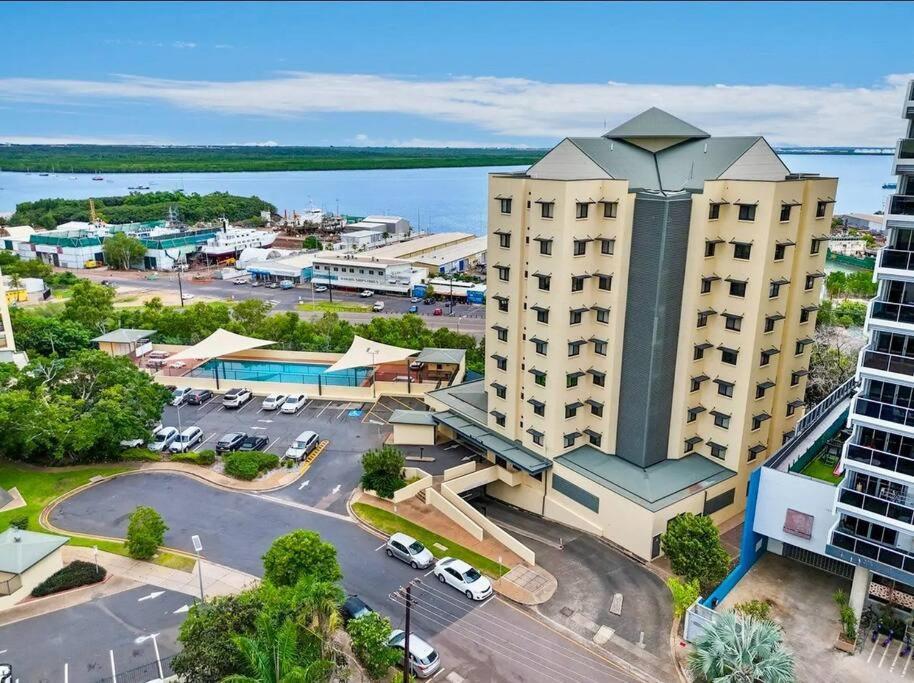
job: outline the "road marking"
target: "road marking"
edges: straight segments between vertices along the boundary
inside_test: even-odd
[[[879,663],[878,668],[881,668],[884,662],[884,661],[889,649],[887,646],[883,646],[883,653]]]
[[[301,490],[310,484],[310,480],[306,480],[299,486],[299,490]]]
[[[112,679],[113,683],[117,683],[117,680],[114,660],[113,649],[109,650],[111,668],[112,674]]]
[[[898,648],[895,656],[890,667],[890,671],[894,671],[896,665],[898,661],[900,655],[904,644],[903,641],[898,641]]]
[[[878,635],[876,641],[873,642],[873,646],[870,653],[868,658],[867,659],[868,664],[872,659],[879,642],[879,638]]]
[[[269,443],[266,449],[269,453],[269,449],[271,449],[279,439],[279,437],[277,437],[277,438],[272,441],[274,442]]]
[[[264,409],[262,406],[257,412],[257,414],[263,413]]]
[[[6,649],[2,650],[0,650],[0,655],[4,654],[9,651]]]
[[[64,667],[64,683],[68,683],[68,662],[65,662]],[[6,650],[2,651],[6,653]]]
[[[260,423],[272,423],[275,422],[271,419],[258,419],[257,421]]]
[[[317,417],[319,418],[323,413],[323,412],[327,410],[331,404],[332,403],[328,402],[325,405],[316,416]]]
[[[197,411],[201,410],[215,399],[215,395],[210,398],[210,399],[203,403],[198,406]]]
[[[426,577],[434,572],[435,568],[434,567],[424,574],[423,573],[423,577]]]
[[[213,433],[206,439],[197,446],[197,448],[201,447],[210,440],[216,436],[216,433]]]
[[[244,493],[247,495],[277,504],[302,510],[316,514],[336,519],[350,523],[356,524],[356,521],[347,515],[336,513],[288,500],[269,495],[250,493]]]
[[[374,552],[376,552],[386,547],[386,542],[382,544],[375,549]]]
[[[173,614],[185,613],[189,611],[191,605],[185,604],[173,611]]]
[[[332,490],[332,494],[338,494],[341,488],[341,485],[337,484]]]
[[[251,429],[254,430],[264,430],[268,429],[266,427],[252,426]]]
[[[905,664],[900,676],[904,677],[906,676],[906,672],[910,663],[912,658],[914,658],[914,657],[905,656]]]
[[[138,599],[138,601],[154,600],[164,594],[165,591],[154,591]]]

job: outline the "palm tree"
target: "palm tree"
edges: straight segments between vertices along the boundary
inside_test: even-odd
[[[792,655],[783,648],[781,631],[778,625],[769,621],[742,617],[730,611],[720,616],[694,644],[694,649],[689,655],[688,666],[697,681],[719,683],[791,683],[795,681]]]
[[[298,625],[317,636],[320,640],[322,658],[327,658],[330,648],[330,640],[333,632],[339,629],[342,621],[339,611],[339,607],[344,598],[344,594],[337,584],[330,582],[316,581],[309,577],[304,577],[294,588],[295,594],[293,601],[298,607]]]
[[[313,661],[309,663],[303,662],[300,655],[296,625],[288,618],[278,629],[274,629],[267,618],[262,616],[258,621],[255,637],[235,636],[233,641],[243,655],[254,675],[234,674],[223,679],[223,683],[314,683],[325,680],[332,667],[330,663],[322,659]]]

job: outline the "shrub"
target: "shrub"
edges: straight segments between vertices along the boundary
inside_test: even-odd
[[[216,454],[214,450],[209,449],[198,452],[191,451],[183,453],[176,454],[171,457],[171,461],[176,462],[180,462],[194,464],[202,466],[209,466],[213,465],[216,459]]]
[[[106,576],[106,571],[103,567],[97,566],[93,563],[76,560],[62,568],[34,587],[31,593],[32,597],[40,597],[81,586],[93,584],[104,580]]]
[[[389,445],[385,445],[378,449],[370,450],[363,454],[362,459],[363,473],[361,482],[364,489],[375,491],[380,497],[391,498],[396,490],[403,487],[405,483],[402,476],[402,471],[405,464],[405,459],[401,450]]]
[[[163,541],[165,533],[168,528],[161,516],[152,507],[138,506],[130,517],[127,533],[127,548],[129,555],[135,559],[147,560],[152,558]]]
[[[161,453],[157,453],[141,447],[124,450],[121,455],[121,460],[128,461],[143,461],[158,462],[164,458]]]
[[[335,546],[323,541],[317,532],[300,529],[277,538],[263,557],[264,579],[277,586],[293,586],[302,578],[308,576],[317,581],[333,582],[343,577],[337,559]]]
[[[26,530],[29,525],[29,519],[27,515],[21,515],[11,519],[9,525],[10,527],[15,528],[22,530]]]
[[[760,600],[751,600],[734,605],[734,610],[744,617],[750,617],[761,620],[770,620],[770,612],[771,606],[769,602]]]
[[[277,467],[279,463],[278,455],[256,451],[248,452],[233,452],[223,457],[225,473],[236,478],[246,480],[253,480],[261,473]]]
[[[368,673],[374,679],[379,679],[385,676],[391,666],[398,662],[399,656],[397,650],[387,645],[392,631],[390,621],[374,611],[357,619],[351,620],[347,626],[347,630],[352,640],[352,647],[353,651]]]
[[[700,587],[698,581],[692,581],[684,582],[674,577],[670,577],[667,581],[667,585],[670,590],[673,597],[674,611],[675,618],[681,618],[695,601],[699,596]]]
[[[729,571],[730,559],[721,543],[718,530],[710,518],[686,513],[670,520],[667,531],[661,537],[662,550],[669,558],[673,571],[687,580],[698,580],[703,590],[715,588],[724,578]]]

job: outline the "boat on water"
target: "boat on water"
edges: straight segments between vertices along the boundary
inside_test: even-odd
[[[39,173],[39,176],[43,177],[47,177],[51,174],[47,173]]]
[[[882,189],[891,190],[897,189],[897,183],[895,182],[887,182],[882,185]]]
[[[94,181],[103,181],[104,179],[104,178],[100,176],[96,176],[91,179]]]

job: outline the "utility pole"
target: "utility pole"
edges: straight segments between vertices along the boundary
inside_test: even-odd
[[[404,683],[409,682],[410,674],[409,656],[410,644],[410,624],[411,602],[411,593],[412,581],[406,585],[406,604],[405,627],[404,653],[403,672],[403,679]]]
[[[178,259],[181,257],[181,253],[179,249],[176,256],[171,256],[167,250],[163,250],[166,256],[170,258],[174,261],[176,268],[179,291],[180,304],[183,309],[184,306],[184,302],[180,263]]]

